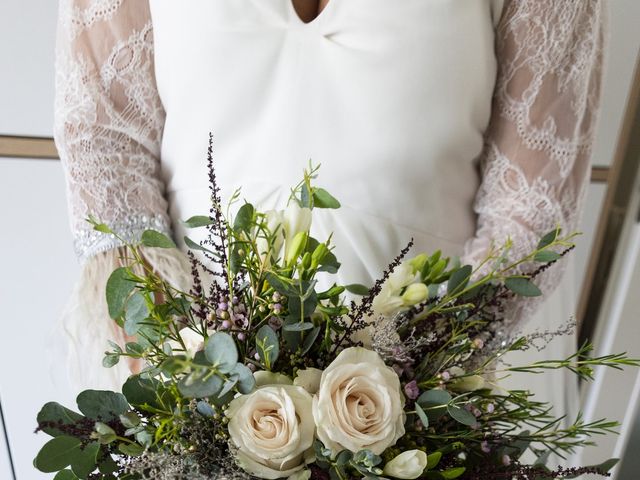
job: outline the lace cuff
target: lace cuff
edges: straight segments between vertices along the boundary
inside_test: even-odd
[[[109,223],[109,227],[121,237],[125,241],[129,243],[134,243],[138,241],[145,230],[155,230],[166,235],[170,235],[170,227],[164,215],[141,216],[129,216],[118,222]],[[74,246],[76,254],[81,262],[84,263],[90,258],[99,253],[119,247],[123,245],[122,241],[111,234],[107,234],[93,230],[83,229],[75,232]]]

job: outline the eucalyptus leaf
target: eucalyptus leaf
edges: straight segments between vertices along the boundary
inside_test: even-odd
[[[185,244],[190,250],[194,250],[206,252],[218,258],[219,258],[219,254],[208,249],[197,243],[185,235],[183,238]]]
[[[197,402],[196,409],[198,413],[205,417],[212,417],[215,415],[215,411],[211,405],[205,401],[202,401],[202,400]]]
[[[234,223],[234,230],[238,232],[242,231],[246,233],[250,233],[251,227],[253,223],[254,216],[255,210],[252,204],[246,202],[238,211],[235,218]]]
[[[416,402],[415,407],[416,413],[424,427],[424,428],[428,428],[429,426],[429,420],[425,412],[421,406],[417,403]]]
[[[324,189],[320,188],[314,188],[313,193],[313,206],[316,208],[339,209],[341,205],[339,201],[328,192]]]
[[[125,319],[124,325],[125,333],[130,336],[137,334],[142,324],[149,314],[149,310],[147,306],[145,297],[139,292],[135,292],[128,300],[126,304]]]
[[[151,407],[161,410],[162,406],[158,398],[164,393],[165,389],[164,385],[159,380],[152,378],[143,378],[138,375],[134,375],[129,377],[122,387],[122,392],[130,404],[139,408]]]
[[[223,386],[223,381],[219,376],[210,374],[210,372],[194,371],[181,379],[178,383],[178,389],[186,398],[204,398],[216,396]]]
[[[157,231],[153,230],[145,230],[142,234],[141,238],[141,242],[144,246],[158,248],[177,248],[175,242],[167,236]]]
[[[113,271],[108,280],[106,286],[106,298],[109,314],[112,319],[116,319],[124,313],[126,302],[132,292],[135,288],[135,284],[131,279],[128,269],[124,266]]]
[[[246,366],[238,362],[231,373],[231,378],[237,380],[237,387],[238,391],[242,394],[248,394],[252,392],[255,388],[256,383],[252,371]]]
[[[218,394],[218,397],[223,397],[234,390],[234,389],[238,383],[237,379],[230,378],[229,380],[225,381],[221,390]]]
[[[65,425],[71,425],[85,417],[55,402],[49,402],[43,406],[37,416],[38,425],[41,426],[45,423],[53,423]],[[52,426],[47,426],[41,429],[49,435],[55,437],[65,435],[62,431]]]
[[[356,295],[365,296],[369,294],[370,290],[369,288],[364,285],[360,284],[350,284],[345,286],[346,290],[351,293]]]
[[[80,448],[82,444],[80,439],[68,436],[59,436],[50,440],[41,448],[34,461],[34,466],[39,470],[46,473],[57,472],[70,465],[80,453]]]
[[[96,390],[86,390],[79,394],[76,400],[80,411],[87,417],[97,420],[106,421],[114,419],[118,419],[119,415],[123,414],[129,410],[129,405],[124,395],[115,392]]]
[[[183,225],[189,228],[196,228],[211,225],[214,223],[213,219],[208,216],[194,216],[183,222]]]
[[[543,295],[541,291],[532,281],[527,278],[523,277],[517,277],[508,277],[505,281],[505,285],[508,289],[517,294],[521,296],[528,297],[535,297]]]
[[[472,267],[470,265],[466,265],[453,272],[448,282],[447,289],[449,295],[453,295],[458,293],[464,290],[470,279],[472,271]]]
[[[144,451],[144,447],[137,444],[120,443],[118,446],[118,450],[122,453],[128,456],[133,457],[141,455]]]
[[[77,476],[70,470],[65,469],[58,472],[55,476],[53,480],[79,480]]]
[[[238,351],[234,340],[229,334],[222,332],[218,332],[207,338],[204,349],[205,356],[218,371],[225,374],[232,372],[238,361]]]
[[[549,250],[544,250],[539,252],[534,256],[534,260],[538,262],[545,263],[549,263],[560,259],[561,255],[553,251]]]
[[[450,404],[447,408],[447,412],[453,419],[462,424],[468,426],[474,426],[477,422],[475,416],[471,413],[465,409]]]
[[[76,476],[81,479],[85,479],[92,472],[97,469],[97,458],[100,448],[100,444],[97,442],[92,442],[78,452],[71,464],[71,469]]]
[[[261,360],[267,369],[270,370],[276,361],[279,355],[279,340],[277,334],[269,325],[265,325],[259,329],[256,335],[256,349]]]
[[[538,244],[537,249],[541,250],[545,248],[551,244],[556,241],[556,239],[560,236],[561,232],[561,228],[556,228],[542,237]]]
[[[108,353],[103,357],[102,365],[106,368],[111,368],[119,363],[120,357],[118,354]]]
[[[312,331],[306,334],[303,341],[301,355],[306,355],[311,349],[315,343],[318,337],[322,327],[314,327]]]
[[[294,323],[291,323],[283,325],[283,330],[290,332],[298,332],[310,330],[314,328],[314,324],[309,322],[298,322]]]

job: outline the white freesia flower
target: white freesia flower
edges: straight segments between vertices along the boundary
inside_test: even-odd
[[[291,385],[276,385],[263,387],[248,395],[242,395],[231,401],[225,413],[229,420],[228,428],[230,440],[235,448],[236,459],[239,465],[247,472],[258,477],[270,480],[290,476],[302,470],[305,464],[313,461],[312,447],[315,427],[311,413],[312,397],[303,388]]]
[[[318,369],[314,368],[307,368],[309,369],[299,370],[296,377],[292,383],[303,388],[312,395],[318,392],[322,375],[322,371]]]
[[[305,207],[300,207],[296,202],[292,202],[284,213],[283,226],[285,238],[285,257],[289,257],[293,242],[296,235],[301,232],[308,232],[311,226],[312,214],[310,209]]]
[[[459,367],[456,366],[449,368],[449,374],[454,377],[453,381],[449,384],[449,388],[453,391],[463,393],[478,390],[484,388],[486,383],[484,378],[482,376],[476,375],[465,376],[465,371]],[[459,377],[461,378],[454,378]]]
[[[427,299],[429,293],[428,288],[425,284],[421,283],[414,283],[409,285],[405,291],[402,296],[403,303],[407,306],[412,306],[420,303]]]
[[[293,383],[291,379],[284,374],[276,373],[268,371],[257,371],[253,374],[256,382],[256,387],[271,385],[292,385]]]
[[[194,357],[196,352],[203,349],[204,343],[204,339],[202,335],[192,330],[191,328],[185,327],[178,332],[178,333],[184,344],[186,355],[192,358]],[[183,346],[177,340],[171,340],[167,342],[171,347],[173,351],[178,351],[183,350]]]
[[[388,283],[392,290],[393,291],[398,291],[414,282],[416,275],[413,266],[407,262],[403,262],[394,269],[385,283]]]
[[[424,471],[427,465],[427,457],[426,453],[420,450],[412,450],[401,453],[385,465],[383,472],[384,475],[387,475],[395,478],[411,480],[418,478]]]
[[[401,311],[426,299],[428,295],[428,290],[426,286],[420,282],[417,282],[417,276],[414,264],[414,260],[406,261],[397,266],[386,281],[382,284],[380,292],[376,296],[373,301],[372,307],[375,315],[381,315],[390,317]],[[406,289],[403,295],[401,290]]]
[[[367,448],[378,455],[394,443],[405,434],[404,424],[406,417],[404,410],[404,401],[398,376],[391,368],[387,367],[377,353],[360,347],[354,347],[342,351],[337,357],[323,372],[318,393],[313,399],[313,414],[317,429],[317,435],[324,445],[335,454],[344,449],[354,452]]]
[[[274,259],[278,258],[284,242],[284,239],[282,227],[284,220],[284,216],[282,211],[270,210],[265,213],[265,219],[264,224],[270,235],[274,236],[272,245],[270,250]],[[256,239],[256,245],[258,253],[263,261],[268,266],[271,260],[269,256],[265,259],[269,249],[269,243],[264,232],[260,232]]]

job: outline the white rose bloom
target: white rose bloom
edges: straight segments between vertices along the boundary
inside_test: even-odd
[[[343,350],[322,374],[319,391],[313,400],[313,414],[317,429],[317,435],[324,445],[335,454],[344,449],[354,452],[367,448],[376,454],[380,454],[405,434],[404,424],[406,416],[404,410],[404,401],[398,376],[391,368],[387,367],[377,353],[360,347],[355,347]]]
[[[418,478],[424,471],[427,465],[427,457],[426,453],[420,450],[412,450],[401,453],[385,465],[383,473],[385,475],[400,479],[412,480]]]
[[[291,385],[276,385],[262,387],[250,394],[240,396],[231,401],[225,413],[229,419],[228,430],[238,464],[247,472],[261,478],[271,480],[292,475],[302,470],[306,462],[313,461],[312,447],[315,427],[311,413],[312,401],[311,395],[302,388]]]
[[[296,377],[293,382],[294,385],[299,386],[303,388],[312,395],[316,393],[319,389],[322,372],[321,370],[314,368],[307,368],[309,369],[299,370]]]

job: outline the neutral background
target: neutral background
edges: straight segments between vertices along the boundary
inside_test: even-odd
[[[60,164],[56,161],[0,158],[0,210],[2,230],[0,237],[0,307],[2,327],[0,354],[0,396],[17,478],[21,480],[48,478],[32,467],[31,461],[46,437],[33,435],[36,413],[45,401],[54,400],[72,406],[75,395],[67,382],[64,367],[64,352],[52,348],[58,335],[57,320],[79,271],[72,249],[71,237],[67,227],[64,181]],[[34,136],[51,136],[53,113],[53,56],[57,2],[50,0],[0,0],[0,133]],[[595,164],[608,165],[614,155],[635,61],[640,45],[640,2],[636,0],[616,0],[611,3],[611,39],[601,118],[593,159]],[[576,288],[578,292],[588,257],[591,240],[606,189],[603,185],[594,185],[590,188],[582,229],[585,235],[576,254]],[[636,295],[622,296],[621,329],[616,335],[627,339],[632,353],[640,357],[640,335],[629,319],[637,316],[640,309]],[[0,480],[12,478],[4,436],[0,435]],[[624,480],[640,479],[640,464],[632,465],[636,456],[629,456],[618,478]],[[637,254],[630,240],[625,262],[640,283],[640,265],[635,265]],[[586,462],[590,462],[617,448],[614,438]],[[632,375],[615,377],[614,382],[634,382]],[[636,451],[640,451],[640,423],[637,434]],[[594,407],[594,411],[602,410],[601,402]],[[630,278],[625,285],[632,285]]]

